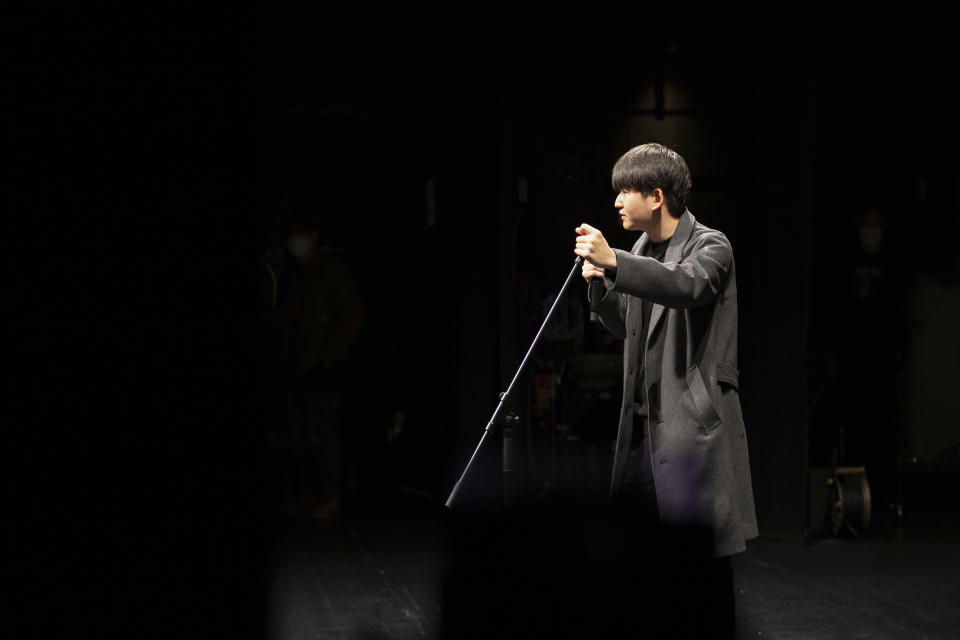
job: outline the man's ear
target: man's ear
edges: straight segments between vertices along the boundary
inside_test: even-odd
[[[665,203],[665,196],[661,188],[654,188],[651,192],[650,197],[654,198],[652,206],[654,209],[662,207]]]

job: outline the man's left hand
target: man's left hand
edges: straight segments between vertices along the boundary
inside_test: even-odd
[[[617,269],[617,255],[610,247],[600,231],[583,222],[576,230],[577,235],[575,253],[591,263],[601,268],[613,270]]]

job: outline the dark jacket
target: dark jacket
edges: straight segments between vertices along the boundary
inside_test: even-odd
[[[688,210],[681,216],[662,263],[642,255],[651,239],[644,232],[629,253],[616,248],[618,268],[605,274],[605,291],[600,314],[601,322],[618,338],[624,339],[624,392],[610,492],[618,490],[633,431],[634,388],[641,347],[644,351],[646,405],[656,407],[658,418],[649,425],[653,475],[662,522],[704,524],[712,529],[715,542],[714,554],[719,557],[741,552],[746,548],[745,541],[758,535],[745,430],[738,393],[737,344],[737,291],[732,247],[724,234],[700,224]],[[647,336],[641,334],[641,297],[653,302]],[[663,331],[662,352],[650,351],[658,342],[649,338]]]

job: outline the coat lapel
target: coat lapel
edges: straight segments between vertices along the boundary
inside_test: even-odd
[[[688,208],[680,218],[676,229],[670,240],[664,259],[665,263],[680,261],[683,247],[692,233],[696,220]],[[664,306],[659,304],[652,304],[647,336],[647,341],[652,336],[664,311]],[[649,237],[645,233],[640,242],[644,251],[649,241]]]
[[[642,255],[646,252],[647,248],[650,243],[650,236],[645,232],[641,234],[641,235],[631,252],[634,255]]]

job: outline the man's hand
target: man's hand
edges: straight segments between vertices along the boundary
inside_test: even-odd
[[[601,268],[599,273],[602,277],[602,269],[617,269],[617,258],[615,253],[610,247],[600,231],[584,223],[575,229],[578,236],[576,240],[576,247],[574,253],[586,259],[583,268],[585,278],[587,265],[591,264]]]
[[[591,278],[598,278],[602,279],[604,275],[604,270],[594,265],[587,261],[584,261],[582,268],[582,277],[589,282]]]

